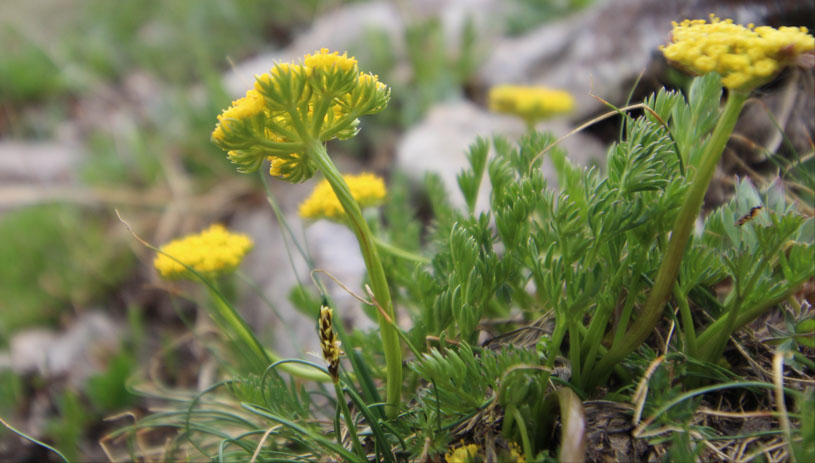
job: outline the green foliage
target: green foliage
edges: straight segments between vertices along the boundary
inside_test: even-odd
[[[591,5],[594,0],[515,0],[508,2],[509,10],[505,18],[506,26],[506,32],[510,35],[521,35],[542,24],[553,21],[568,14]]]
[[[378,118],[369,122],[375,124],[385,122],[405,127],[409,126],[419,119],[431,105],[461,95],[467,82],[475,72],[479,63],[480,47],[475,26],[469,18],[462,27],[455,48],[450,46],[441,20],[437,16],[408,23],[405,28],[406,53],[411,73],[409,79],[404,79],[404,69],[398,68],[393,52],[394,47],[387,31],[373,29],[367,32],[363,45],[356,46],[353,54],[380,76],[380,80],[392,86],[390,110],[382,114],[385,119]],[[392,117],[397,120],[387,120]]]
[[[16,29],[9,25],[0,23],[0,43],[3,43],[4,56],[0,63],[0,107],[4,104],[43,99],[50,97],[64,89],[65,85],[57,67],[45,51],[34,42],[28,39]]]
[[[719,117],[719,106],[721,99],[722,89],[719,83],[720,77],[714,73],[710,73],[693,80],[687,96],[687,104],[673,104],[670,119],[670,127],[671,133],[684,165],[699,165],[699,156],[703,153],[708,137]],[[669,101],[675,98],[664,97]]]
[[[237,61],[250,50],[260,48],[264,29],[301,23],[309,20],[321,2],[316,0],[293,3],[251,0],[203,5],[193,0],[115,5],[103,0],[93,0],[84,5],[85,11],[74,26],[84,33],[69,38],[66,44],[72,61],[87,67],[87,71],[105,77],[116,77],[131,71],[133,66],[155,72],[164,80],[176,82],[191,82],[201,78],[200,73],[213,64],[226,69],[228,58]]]
[[[60,449],[70,461],[77,461],[80,453],[79,444],[87,426],[93,421],[93,415],[88,412],[79,394],[67,388],[56,400],[58,416],[46,422],[46,431],[53,439],[56,447]]]
[[[707,253],[722,260],[713,266],[721,267],[725,275],[734,281],[734,289],[723,302],[724,309],[731,313],[729,318],[721,317],[718,321],[728,331],[732,331],[747,322],[755,312],[782,299],[812,277],[815,271],[812,266],[813,244],[813,218],[806,219],[794,212],[793,205],[787,203],[781,183],[775,182],[761,197],[749,181],[745,180],[737,184],[736,193],[730,202],[713,213],[706,220],[701,245]],[[712,360],[718,356],[721,346],[707,344],[711,347],[702,351],[705,359]]]
[[[249,376],[231,381],[225,385],[238,401],[262,405],[266,409],[282,417],[290,419],[302,419],[309,416],[310,398],[302,383],[298,383],[292,379],[288,385],[281,375],[274,371],[269,371],[261,377]]]
[[[88,398],[97,411],[101,413],[115,412],[124,408],[133,403],[136,397],[127,388],[127,381],[136,368],[137,364],[131,353],[122,350],[110,359],[106,371],[94,375],[88,378],[85,389]]]
[[[796,437],[792,443],[792,451],[797,461],[815,461],[815,392],[811,390],[801,396],[798,401],[798,413],[800,417],[800,426]]]
[[[434,348],[410,364],[410,368],[423,379],[425,385],[416,392],[417,403],[408,417],[413,427],[421,429],[422,437],[418,442],[425,440],[444,444],[446,440],[445,430],[470,418],[478,411],[499,405],[505,409],[511,407],[519,409],[530,435],[541,437],[540,416],[546,392],[545,380],[542,370],[533,367],[539,363],[537,354],[533,351],[508,346],[496,351],[483,349],[477,355],[469,344],[462,344],[460,348],[441,351]],[[505,433],[516,438],[517,425],[515,429],[505,428]],[[545,437],[538,441],[545,442]]]
[[[63,205],[47,205],[13,211],[4,215],[0,221],[0,262],[15,264],[0,266],[0,299],[5,304],[0,314],[0,343],[6,342],[9,335],[20,328],[34,324],[48,324],[54,322],[61,313],[72,306],[85,306],[100,297],[110,288],[120,283],[129,270],[133,259],[126,247],[113,245],[106,231],[105,222],[74,207]]]
[[[412,339],[441,334],[473,342],[484,316],[507,316],[515,306],[528,312],[528,316],[554,310],[556,327],[543,352],[549,366],[561,353],[569,358],[573,375],[571,384],[580,391],[598,374],[593,369],[607,342],[619,343],[650,287],[664,256],[666,244],[693,172],[707,136],[718,119],[721,89],[716,79],[707,77],[694,80],[687,101],[678,93],[662,91],[646,100],[658,117],[648,112],[642,117],[626,119],[622,139],[608,150],[607,174],[572,166],[562,151],[546,148],[552,139],[534,133],[520,141],[518,150],[500,136],[493,140],[495,155],[488,158],[489,144],[479,139],[469,150],[470,167],[457,176],[469,210],[466,215],[450,209],[438,184],[432,179],[425,184],[437,219],[433,226],[434,256],[430,270],[421,269],[415,279],[421,308],[414,324]],[[700,336],[699,359],[711,361],[720,351],[714,338],[725,336],[787,296],[813,275],[811,222],[798,215],[786,199],[780,183],[769,188],[762,199],[742,181],[732,202],[714,212],[706,221],[702,238],[693,240],[681,265],[676,296],[721,317]],[[561,185],[560,191],[548,190],[536,166],[544,149],[553,162]],[[485,170],[492,192],[489,211],[476,214],[474,204]],[[728,277],[734,280],[735,291],[720,301],[713,297],[710,288]],[[695,322],[683,313],[688,352],[696,356]],[[738,218],[760,204],[767,204],[755,220],[737,227]],[[560,350],[568,335],[568,353]],[[721,312],[735,313],[728,320]],[[609,326],[613,313],[616,326]]]
[[[13,415],[21,401],[23,394],[23,380],[16,374],[9,370],[4,370],[0,372],[0,417],[9,417]],[[5,428],[0,429],[0,437],[6,432]]]
[[[318,295],[313,293],[310,289],[301,285],[297,285],[292,288],[289,294],[288,298],[294,307],[303,314],[315,320],[319,318],[320,303],[320,299]]]
[[[715,77],[696,78],[686,96],[662,90],[645,101],[650,110],[637,117],[625,115],[619,141],[608,148],[606,172],[574,165],[548,134],[530,133],[515,142],[499,136],[475,140],[468,152],[469,165],[456,177],[467,207],[461,211],[451,205],[440,177],[428,174],[423,185],[427,208],[415,207],[405,181],[395,177],[390,202],[379,216],[369,215],[395,304],[412,319],[410,330],[398,331],[415,355],[403,380],[393,382],[383,360],[382,330],[347,334],[337,325],[345,354],[335,390],[291,378],[280,364],[259,375],[238,375],[137,423],[131,430],[171,425],[184,431],[173,443],[186,452],[193,447],[208,458],[243,460],[255,452],[267,459],[309,460],[324,455],[352,461],[365,451],[374,462],[438,457],[454,442],[487,443],[487,435],[523,445],[527,458],[557,454],[550,427],[541,417],[550,411],[554,387],[571,388],[576,402],[614,387],[606,397],[625,399],[640,384],[648,387],[639,399],[645,429],[673,429],[653,436],[652,443],[669,443],[669,458],[697,458],[705,449],[697,440],[716,437],[717,431],[694,421],[705,394],[727,389],[764,390],[773,386],[760,381],[744,381],[718,362],[731,333],[790,298],[815,272],[811,266],[815,221],[799,214],[779,181],[759,191],[747,181],[738,182],[733,200],[711,212],[677,257],[668,252],[676,222],[682,221],[704,152],[719,118],[722,89]],[[643,304],[658,282],[659,268],[671,258],[677,262],[679,276],[670,278],[669,310],[659,316],[669,337],[659,349],[645,343],[601,371],[607,353],[623,343],[635,322],[645,319]],[[799,354],[801,330],[811,329],[811,314],[799,307],[788,317],[781,348],[795,353],[789,368],[812,368],[812,361]],[[381,395],[382,379],[404,392],[400,415],[387,414]],[[317,295],[297,286],[290,298],[306,313],[317,306]],[[555,166],[559,187],[548,186],[540,169],[545,156]],[[489,202],[482,211],[476,203],[481,188],[490,188]],[[803,438],[795,451],[807,456],[811,441]],[[426,30],[427,37],[412,36],[412,47],[434,36]],[[486,331],[493,337],[490,343],[475,346]],[[798,404],[802,414],[811,408],[811,398]],[[415,217],[427,217],[430,225],[423,231]],[[813,422],[801,419],[801,430],[810,430]]]
[[[477,198],[485,167],[489,149],[489,142],[482,138],[478,138],[475,143],[471,146],[467,154],[471,169],[460,172],[457,178],[459,187],[465,198],[470,215],[475,212],[475,205]]]
[[[81,175],[83,180],[86,184],[113,187],[123,185],[144,186],[153,184],[161,174],[160,160],[156,153],[155,139],[143,135],[134,133],[127,140],[117,139],[102,132],[91,135],[89,142],[90,151],[86,162],[82,164]]]
[[[420,400],[425,402],[424,410],[437,410],[443,415],[451,415],[455,418],[469,415],[474,410],[484,407],[494,391],[502,391],[497,400],[502,403],[521,401],[526,395],[517,390],[520,385],[502,386],[505,376],[513,366],[537,364],[537,356],[534,352],[509,347],[499,351],[483,350],[477,356],[469,345],[465,344],[458,350],[446,349],[444,353],[433,349],[409,365],[412,369],[428,382],[428,386],[419,394]]]
[[[385,239],[389,245],[421,258],[422,231],[413,202],[410,189],[409,180],[403,174],[397,173],[391,177],[388,187],[388,200],[383,208],[382,217],[386,228],[380,229],[375,221],[370,228]],[[388,280],[391,284],[391,293],[395,304],[406,308],[414,314],[421,306],[416,302],[423,297],[420,288],[416,283],[415,278],[420,265],[416,260],[408,259],[395,253],[381,252],[380,255]],[[423,340],[414,337],[414,342],[422,344]]]

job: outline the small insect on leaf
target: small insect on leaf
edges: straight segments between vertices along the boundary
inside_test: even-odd
[[[747,214],[742,217],[736,222],[736,226],[740,227],[750,221],[759,213],[763,206],[753,206]]]

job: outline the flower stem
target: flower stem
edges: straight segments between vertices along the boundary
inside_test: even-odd
[[[339,383],[335,381],[334,386],[338,404],[345,418],[347,427],[354,450],[358,457],[365,461],[367,460],[366,454],[362,447],[357,434],[356,426],[345,399],[343,391]],[[338,434],[337,438],[340,445],[343,445],[341,437]]]
[[[673,288],[690,235],[701,208],[706,193],[716,167],[740,114],[742,107],[750,94],[731,90],[723,111],[704,149],[698,168],[691,178],[691,184],[674,225],[668,247],[652,288],[646,300],[644,308],[630,330],[616,343],[597,365],[597,374],[592,376],[592,386],[603,380],[615,365],[641,345],[653,331],[661,317],[664,305]]]
[[[226,325],[225,327],[228,333],[238,340],[251,351],[257,366],[263,369],[273,362],[266,350],[254,334],[246,322],[237,312],[232,305],[225,301],[219,291],[212,287],[209,291],[211,299],[214,302],[215,308],[214,314],[217,320]]]
[[[376,243],[358,204],[353,198],[349,189],[341,174],[329,157],[323,144],[316,140],[310,140],[307,144],[307,154],[318,166],[344,208],[349,224],[356,236],[371,280],[371,285],[376,301],[391,319],[395,321],[394,310],[388,285],[378,252]],[[386,412],[389,417],[395,416],[399,411],[402,383],[402,355],[397,332],[378,311],[377,315],[386,363]]]
[[[800,290],[806,280],[804,279],[799,281],[793,282],[789,285],[787,290],[781,293],[777,296],[742,310],[735,317],[735,321],[729,322],[730,311],[724,314],[704,330],[697,339],[698,346],[705,346],[716,342],[717,338],[724,335],[721,333],[727,333],[727,338],[735,330],[749,323],[762,314],[771,308],[783,302]],[[730,325],[731,330],[725,330]]]
[[[415,253],[405,250],[387,242],[378,237],[374,236],[373,238],[375,243],[380,250],[395,257],[415,262],[421,264],[428,264],[432,261],[430,259]]]

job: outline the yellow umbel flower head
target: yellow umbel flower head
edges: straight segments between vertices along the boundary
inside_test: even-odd
[[[474,463],[482,461],[479,454],[481,448],[476,444],[469,444],[449,450],[445,456],[445,461],[448,463]]]
[[[315,219],[326,218],[331,220],[340,221],[346,216],[342,206],[327,180],[322,180],[315,188],[312,193],[304,202],[300,204],[299,213],[302,218]],[[344,175],[343,178],[347,184],[353,197],[359,204],[361,208],[376,206],[382,204],[386,196],[386,187],[383,179],[371,173],[363,173],[358,175]]]
[[[754,27],[752,23],[746,26],[735,24],[730,19],[722,20],[711,14],[709,23],[704,20],[685,20],[680,23],[673,22],[672,39],[670,45],[659,47],[664,55],[671,63],[688,72],[699,75],[714,71],[722,76],[722,84],[731,89],[748,91],[770,80],[784,67],[795,62],[801,54],[815,52],[815,40],[805,27],[782,27],[777,29],[767,26]]]
[[[519,116],[531,124],[554,115],[568,112],[573,110],[575,104],[572,95],[562,90],[554,90],[540,87],[509,85],[500,85],[490,89],[488,96],[488,103],[490,110],[501,113],[507,113]]]
[[[221,142],[226,141],[228,132],[238,130],[241,124],[253,117],[262,113],[265,108],[263,97],[256,90],[248,90],[245,97],[233,101],[231,106],[222,112],[218,117],[218,123],[212,134],[213,140]]]
[[[347,52],[340,55],[338,51],[332,52],[327,48],[323,48],[313,54],[307,54],[304,58],[304,63],[307,69],[311,71],[321,70],[328,71],[336,69],[344,71],[356,70],[358,62],[354,57],[348,57]]]
[[[180,262],[206,277],[215,277],[233,272],[238,266],[247,252],[253,247],[253,242],[247,235],[231,233],[223,226],[219,224],[215,224],[198,234],[190,235],[180,239],[172,241],[159,249],[165,254],[158,254],[154,261],[154,266],[162,278],[170,280],[183,279],[190,279],[195,278]]]
[[[323,143],[334,138],[347,139],[358,133],[359,116],[380,112],[386,107],[390,98],[390,90],[374,75],[360,72],[356,58],[326,49],[322,49],[306,56],[299,63],[289,62],[278,63],[267,73],[257,75],[253,89],[249,90],[245,98],[237,100],[218,117],[218,123],[212,134],[213,143],[228,152],[228,159],[237,165],[240,172],[247,173],[256,171],[265,159],[280,159],[277,164],[284,162],[288,167],[276,170],[282,179],[292,182],[300,182],[312,177],[317,168],[306,151],[316,142]]]

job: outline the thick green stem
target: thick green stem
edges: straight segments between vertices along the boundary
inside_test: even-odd
[[[662,315],[664,305],[673,287],[692,230],[701,209],[705,195],[717,165],[735,125],[748,94],[731,90],[723,112],[717,123],[701,157],[701,161],[692,178],[691,183],[673,228],[667,250],[643,309],[633,326],[619,342],[613,345],[608,354],[601,359],[597,366],[597,374],[592,377],[593,385],[603,380],[615,365],[641,345],[653,331]]]
[[[774,298],[766,300],[758,304],[743,310],[737,315],[728,336],[729,337],[732,330],[736,330],[749,323],[769,309],[783,302],[792,295],[799,291],[805,280],[792,283],[785,292]],[[709,326],[697,337],[697,346],[705,346],[711,344],[724,331],[728,324],[729,312],[722,316]]]
[[[371,286],[377,302],[391,320],[395,320],[394,310],[386,277],[378,253],[376,243],[358,204],[354,199],[341,174],[329,157],[322,143],[312,139],[307,145],[308,157],[316,163],[344,208],[347,218],[347,222],[357,237],[371,282]],[[397,333],[381,313],[377,312],[386,364],[386,412],[389,417],[396,416],[399,410],[402,384],[402,354]]]

